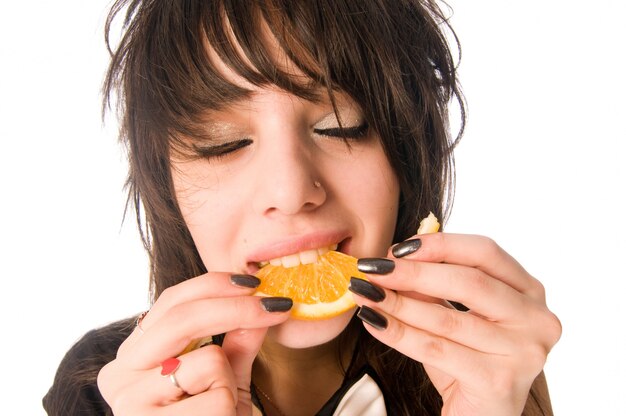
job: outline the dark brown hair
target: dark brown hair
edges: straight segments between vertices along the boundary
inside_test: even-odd
[[[115,99],[121,122],[121,141],[127,146],[129,158],[128,191],[151,263],[150,275],[153,300],[166,288],[205,271],[177,205],[170,174],[170,153],[181,144],[177,136],[201,134],[201,114],[208,109],[218,109],[247,92],[223,79],[207,58],[206,41],[216,50],[221,60],[254,85],[275,85],[298,96],[314,100],[319,86],[326,89],[331,99],[337,90],[348,94],[363,107],[369,125],[379,133],[387,155],[401,184],[400,210],[394,241],[401,241],[414,233],[418,222],[430,209],[443,219],[450,208],[453,177],[452,150],[463,130],[464,108],[445,31],[454,36],[435,0],[116,0],[106,23],[107,45],[116,16],[125,15],[121,39],[114,50],[104,86],[104,111]],[[97,389],[96,379],[101,367],[115,358],[116,348],[132,332],[134,319],[127,319],[87,333],[65,356],[43,404],[49,415],[84,414],[113,414]],[[375,369],[390,415],[441,414],[442,400],[420,364],[372,338],[355,317],[340,337],[340,346],[357,344],[352,365],[346,370],[348,378],[365,365]],[[310,80],[305,83],[282,71],[266,58],[266,46],[261,40],[261,25],[265,25],[285,53]],[[523,415],[553,415],[543,372],[534,382]],[[453,139],[447,129],[447,105],[456,99],[462,112],[459,134]],[[247,60],[236,54],[235,43],[243,49]],[[225,30],[232,26],[233,39]]]
[[[130,170],[127,182],[130,200],[134,204],[145,244],[151,258],[153,291],[155,298],[166,288],[205,271],[177,206],[170,173],[170,153],[179,143],[178,136],[199,134],[203,113],[208,109],[219,109],[248,92],[224,79],[207,55],[207,41],[223,61],[237,73],[254,85],[275,85],[303,98],[315,99],[315,88],[322,86],[333,96],[334,90],[346,93],[363,107],[368,124],[379,133],[386,153],[400,181],[401,199],[395,242],[414,234],[419,220],[431,210],[441,218],[449,206],[453,175],[452,142],[447,130],[447,107],[452,98],[457,98],[463,111],[452,57],[443,30],[448,25],[435,1],[339,1],[235,0],[191,1],[117,0],[107,20],[107,41],[115,17],[125,9],[125,31],[115,50],[104,86],[105,104],[110,106],[113,93],[118,92],[116,103],[121,122],[121,137],[128,149]],[[311,79],[306,85],[281,69],[269,59],[263,34],[264,24],[296,66]],[[236,51],[237,45],[244,51],[246,60]]]
[[[127,185],[145,245],[151,260],[151,284],[154,300],[165,288],[206,272],[176,202],[170,170],[170,153],[182,143],[177,137],[200,135],[203,113],[209,109],[219,109],[248,92],[223,78],[207,55],[207,43],[214,49],[221,60],[244,79],[257,86],[273,85],[303,98],[316,100],[315,91],[322,86],[332,100],[335,92],[342,91],[362,106],[368,125],[379,134],[386,154],[399,180],[401,191],[399,213],[394,241],[400,241],[414,234],[420,219],[430,211],[443,219],[449,210],[453,185],[452,149],[463,129],[464,107],[446,34],[454,35],[436,1],[400,0],[118,0],[113,6],[106,24],[107,44],[116,16],[125,13],[123,34],[114,50],[104,86],[105,106],[110,106],[114,92],[121,123],[121,137],[128,150],[130,167]],[[391,414],[440,413],[441,400],[419,364],[378,342],[359,328],[359,344],[355,360],[371,365],[378,374]],[[262,30],[268,30],[286,55],[310,81],[304,82],[281,70],[269,57]],[[452,138],[448,129],[448,106],[455,98],[461,108],[462,121],[458,136]]]

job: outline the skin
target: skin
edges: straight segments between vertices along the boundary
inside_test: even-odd
[[[209,269],[252,273],[258,268],[254,263],[336,243],[341,243],[340,250],[355,256],[384,255],[390,244],[397,214],[399,191],[398,183],[385,157],[378,138],[372,134],[350,141],[350,149],[339,137],[330,137],[315,133],[317,129],[338,128],[336,118],[329,103],[317,104],[305,101],[279,91],[261,90],[251,100],[213,117],[222,134],[219,141],[230,141],[246,137],[253,137],[253,143],[222,158],[174,163],[174,181],[181,210],[204,263]],[[284,346],[302,348],[326,342],[336,337],[345,328],[353,310],[334,319],[323,321],[291,320],[270,330],[270,336]],[[362,125],[362,117],[354,104],[344,99],[338,106],[346,127]],[[315,188],[315,180],[324,185]]]
[[[290,414],[310,414],[319,408],[341,384],[342,376],[332,341],[344,330],[354,311],[323,321],[287,320],[288,313],[269,313],[262,309],[253,289],[238,288],[229,283],[229,273],[254,272],[257,262],[339,242],[342,251],[358,257],[385,254],[391,242],[396,219],[399,194],[398,182],[385,156],[377,136],[369,132],[347,144],[341,138],[329,136],[323,131],[339,127],[330,102],[309,102],[277,90],[256,88],[251,98],[218,113],[207,114],[215,140],[209,143],[195,142],[202,149],[247,138],[253,142],[223,156],[197,159],[179,155],[172,160],[172,170],[179,207],[207,269],[221,271],[194,278],[164,291],[142,323],[143,334],[134,333],[121,347],[117,359],[102,369],[98,384],[111,406],[122,413],[138,414],[168,410],[177,414],[201,414],[209,401],[212,408],[222,408],[225,413],[250,414],[249,388],[255,356],[262,348],[264,357],[255,361],[255,383],[272,393],[276,402]],[[193,397],[174,402],[180,393],[170,382],[158,376],[160,362],[179,353],[192,339],[217,333],[227,333],[223,347],[211,346],[180,356],[182,364],[176,375],[180,385]],[[356,104],[339,94],[338,111],[345,129],[362,125],[363,118]],[[296,382],[303,370],[309,375],[307,384]],[[290,389],[275,389],[291,380]],[[288,361],[289,366],[267,364]]]
[[[380,330],[364,324],[374,337],[423,364],[444,401],[443,415],[520,415],[530,387],[544,365],[547,354],[562,333],[559,321],[546,307],[543,287],[497,244],[484,237],[441,233],[421,236],[423,246],[416,252],[396,260],[389,250],[398,210],[398,183],[375,134],[371,132],[347,145],[340,139],[317,133],[321,130],[338,126],[328,101],[311,103],[272,88],[257,88],[246,84],[224,66],[224,73],[254,92],[249,98],[221,111],[207,115],[207,126],[216,142],[195,144],[204,149],[217,143],[249,142],[223,157],[194,159],[178,154],[171,160],[176,194],[184,218],[209,273],[165,290],[141,324],[121,346],[116,359],[104,367],[98,377],[99,388],[116,415],[202,415],[209,408],[217,415],[251,415],[252,409],[249,387],[252,380],[272,397],[272,401],[285,415],[313,414],[342,383],[332,341],[344,329],[353,311],[329,320],[314,323],[290,320],[287,312],[266,312],[251,289],[232,285],[229,274],[255,272],[256,262],[338,242],[341,250],[357,257],[381,256],[395,260],[395,270],[388,275],[369,275],[370,280],[384,290],[387,298],[377,303],[355,295],[358,304],[371,306],[388,320],[388,328]],[[162,360],[178,355],[192,339],[219,333],[227,333],[222,347],[212,345],[181,355],[176,377],[187,395],[159,375]],[[357,104],[339,95],[339,114],[345,127],[357,126],[363,120]],[[443,299],[454,299],[472,308],[468,314],[454,311]],[[277,410],[267,404],[269,414]]]
[[[388,257],[397,263],[394,271],[386,275],[368,275],[371,281],[386,292],[384,301],[376,302],[357,296],[357,304],[373,307],[388,319],[388,327],[382,331],[366,324],[366,329],[376,338],[410,357],[423,363],[430,378],[444,400],[443,415],[521,415],[531,386],[544,367],[547,355],[562,334],[560,321],[546,306],[544,289],[540,282],[525,271],[522,266],[491,239],[480,236],[438,233],[419,236],[423,243],[419,250],[400,259],[395,259],[390,250]],[[455,299],[470,308],[470,312],[464,313],[454,310],[444,299]]]

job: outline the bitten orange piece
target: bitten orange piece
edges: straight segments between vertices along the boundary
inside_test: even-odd
[[[430,211],[429,214],[426,218],[422,219],[418,228],[417,234],[421,234],[434,233],[438,232],[440,225],[436,216]]]
[[[290,267],[267,265],[261,268],[256,274],[262,282],[254,295],[263,296],[281,296],[293,299],[294,305],[291,311],[292,317],[296,319],[312,320],[325,319],[338,315],[355,306],[352,296],[348,289],[349,282],[351,277],[366,279],[365,275],[357,270],[357,259],[343,253],[335,251],[330,251],[318,257],[317,262]],[[438,232],[440,224],[434,214],[430,213],[420,224],[418,234]]]
[[[319,256],[316,262],[287,268],[282,266],[267,265],[260,269],[257,275],[262,282],[255,295],[264,296],[283,296],[293,299],[294,305],[291,311],[292,318],[310,320],[325,319],[338,315],[356,305],[348,289],[349,281],[352,276],[365,279],[365,275],[357,269],[357,259],[343,253],[335,251],[331,251]]]

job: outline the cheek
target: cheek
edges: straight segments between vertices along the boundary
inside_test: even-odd
[[[400,190],[398,181],[381,148],[370,152],[362,154],[345,170],[346,174],[342,176],[341,191],[342,198],[360,220],[364,236],[363,247],[367,255],[377,254],[384,255],[392,241],[397,220]]]
[[[174,176],[174,182],[178,204],[185,223],[190,232],[199,253],[206,268],[210,270],[230,270],[231,266],[228,247],[232,244],[231,240],[235,234],[238,215],[237,193],[229,191],[229,187],[223,186],[218,182],[212,180],[207,176],[201,177],[188,172],[177,172]]]
[[[376,175],[372,175],[369,197],[370,201],[368,208],[368,213],[371,218],[378,218],[375,222],[378,228],[377,231],[381,237],[381,245],[382,254],[385,254],[392,241],[397,220],[399,203],[399,196],[400,192],[397,178],[393,172],[386,159],[380,160],[379,171]]]

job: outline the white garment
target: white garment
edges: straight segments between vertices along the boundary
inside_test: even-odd
[[[337,408],[332,416],[387,416],[384,399],[382,392],[377,384],[368,374],[364,374],[362,378],[353,385],[346,393],[341,400]]]

